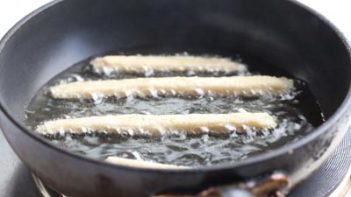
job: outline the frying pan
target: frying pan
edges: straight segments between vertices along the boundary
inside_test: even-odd
[[[196,193],[210,186],[222,186],[265,175],[277,171],[282,171],[289,177],[291,187],[308,176],[325,160],[342,138],[349,125],[351,100],[350,96],[351,66],[350,52],[342,36],[331,24],[322,17],[305,7],[293,1],[273,0],[260,1],[252,0],[176,0],[152,0],[144,1],[130,0],[126,1],[118,0],[75,0],[71,1],[54,1],[35,11],[16,24],[0,42],[0,125],[9,143],[25,164],[49,186],[69,196],[146,196],[165,193]],[[163,53],[170,54],[186,51],[192,54],[215,54],[232,57],[237,54],[250,65],[254,65],[259,70],[265,70],[268,64],[297,78],[307,81],[312,92],[318,100],[326,119],[324,123],[300,140],[236,163],[180,170],[162,169],[142,169],[109,164],[71,153],[54,146],[24,126],[24,109],[35,94],[47,81],[73,64],[89,57],[106,53],[116,53],[126,51],[134,53],[157,54]]]

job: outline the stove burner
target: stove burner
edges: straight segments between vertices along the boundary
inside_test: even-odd
[[[43,197],[66,197],[68,196],[59,193],[51,189],[44,184],[36,175],[32,174],[32,177],[36,187],[37,187],[38,191],[41,195]]]
[[[295,187],[290,193],[287,197],[311,196],[318,197],[322,197],[329,196],[338,186],[345,177],[350,167],[351,161],[351,154],[348,153],[351,148],[351,130],[350,130],[345,136],[343,140],[339,146],[336,150],[330,157],[312,176]],[[68,197],[58,193],[48,187],[36,176],[32,175],[35,184],[42,197]]]

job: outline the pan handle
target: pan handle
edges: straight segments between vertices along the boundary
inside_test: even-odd
[[[211,187],[197,194],[193,195],[187,195],[165,194],[157,195],[154,197],[266,197],[271,196],[282,197],[286,194],[288,190],[289,180],[287,176],[283,173],[279,172],[275,172],[275,173],[262,177],[258,179],[250,180],[237,184],[221,186]]]

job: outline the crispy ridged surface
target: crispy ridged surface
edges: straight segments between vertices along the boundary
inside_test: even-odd
[[[155,96],[159,95],[166,96],[176,95],[195,96],[206,94],[225,95],[234,95],[247,97],[268,94],[278,95],[287,92],[293,88],[293,80],[268,76],[233,76],[231,77],[175,77],[153,78],[140,78],[116,80],[86,81],[58,85],[50,88],[51,95],[57,99],[90,99],[95,97],[93,96],[113,97],[113,96],[118,98],[130,96],[130,95],[143,97],[146,96]]]
[[[164,134],[170,134],[175,131],[180,132],[184,132],[194,134],[205,133],[209,132],[215,134],[227,133],[233,130],[244,131],[246,127],[251,127],[257,129],[270,129],[276,127],[275,119],[267,113],[248,113],[217,114],[188,114],[184,115],[180,114],[174,115],[143,115],[137,114],[115,115],[96,116],[79,118],[53,120],[45,122],[37,127],[36,131],[42,134],[71,133],[79,134],[89,132],[101,132],[122,134],[126,133],[132,135],[147,135],[156,136]]]
[[[131,73],[143,73],[148,71],[163,72],[187,71],[202,72],[216,71],[229,72],[242,71],[246,69],[246,68],[243,64],[233,61],[228,58],[216,57],[188,56],[151,56],[153,55],[145,56],[134,56],[114,55],[109,56],[99,57],[91,61],[91,63],[95,71],[99,73],[102,73],[107,70],[115,71],[119,71]]]

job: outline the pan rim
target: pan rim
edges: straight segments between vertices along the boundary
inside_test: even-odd
[[[74,153],[56,146],[33,132],[27,128],[19,121],[18,121],[10,114],[8,109],[2,100],[0,100],[0,109],[9,121],[15,126],[29,137],[48,148],[72,158],[72,159],[76,159],[96,165],[113,168],[123,168],[130,171],[149,172],[151,173],[155,171],[159,173],[177,173],[181,172],[183,173],[190,172],[188,173],[219,171],[243,167],[251,164],[258,163],[275,158],[281,155],[286,154],[310,142],[325,132],[343,116],[351,105],[351,83],[350,87],[345,98],[333,114],[323,123],[317,127],[311,132],[298,141],[278,148],[272,151],[262,153],[234,163],[228,163],[209,166],[203,166],[194,168],[178,169],[155,169],[131,167],[108,163],[101,160],[98,160]],[[3,37],[0,42],[0,54],[4,49],[7,42],[26,22],[50,8],[64,2],[64,0],[55,0],[50,2],[31,12],[15,24]],[[318,18],[333,31],[340,40],[348,54],[351,66],[351,49],[346,39],[339,29],[321,14],[298,1],[294,0],[287,0],[287,2],[304,10],[310,13]]]

